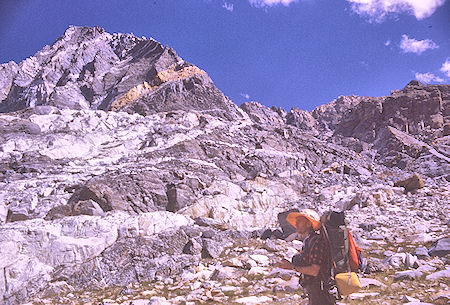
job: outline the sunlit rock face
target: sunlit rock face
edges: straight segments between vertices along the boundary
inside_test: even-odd
[[[377,153],[377,160],[390,167],[408,168],[412,170],[425,172],[429,175],[437,177],[446,175],[449,169],[448,164],[450,160],[449,142],[450,106],[450,85],[424,85],[416,81],[411,81],[404,89],[394,90],[390,96],[378,98],[367,98],[361,101],[345,114],[335,128],[335,135],[350,138],[354,138],[373,145]]]
[[[12,62],[0,65],[0,234],[0,295],[6,304],[19,304],[30,300],[92,289],[105,290],[110,288],[150,282],[205,281],[240,280],[247,275],[251,281],[272,271],[269,262],[275,250],[288,257],[297,251],[284,242],[263,245],[267,250],[252,248],[263,229],[278,227],[278,214],[293,208],[313,208],[321,212],[330,209],[346,210],[352,228],[362,245],[387,243],[423,246],[442,237],[448,225],[450,165],[449,85],[429,86],[414,82],[386,97],[343,96],[310,112],[295,108],[289,111],[252,102],[237,106],[216,88],[206,72],[183,60],[171,49],[151,39],[138,38],[130,34],[108,34],[102,28],[70,27],[57,41],[19,64]],[[291,281],[282,288],[294,291],[299,279],[275,270],[276,276]],[[214,300],[218,305],[245,300],[236,288],[235,299]],[[372,258],[372,270],[388,268]],[[257,285],[271,287],[276,281],[262,280]],[[199,282],[189,283],[201,295]],[[243,249],[235,247],[237,243],[253,245]],[[398,253],[397,258],[410,257],[405,253]],[[65,299],[53,303],[71,303]],[[283,301],[273,299],[274,305]]]
[[[231,119],[240,115],[235,105],[217,89],[204,71],[184,61],[169,47],[165,47],[153,39],[139,38],[131,34],[109,34],[101,28],[79,27],[71,26],[57,41],[18,64],[11,62],[0,67],[0,112],[9,112],[40,105],[51,105],[59,108],[82,109],[122,110],[135,113],[149,114],[161,111],[180,110],[200,110]]]

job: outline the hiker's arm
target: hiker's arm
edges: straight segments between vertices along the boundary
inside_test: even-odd
[[[320,270],[320,266],[315,264],[313,264],[309,266],[297,266],[296,265],[295,270],[303,274],[309,275],[312,276],[316,276],[318,275]]]
[[[277,263],[276,263],[275,267],[276,266],[283,269],[294,270],[295,268],[295,267],[292,263],[285,259],[283,259],[283,260]]]
[[[295,266],[290,262],[284,259],[275,266],[279,267],[284,269],[295,270],[303,274],[314,276],[317,276],[320,270],[320,265],[313,264],[309,266],[299,267],[301,266]]]

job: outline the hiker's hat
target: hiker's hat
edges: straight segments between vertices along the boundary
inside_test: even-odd
[[[319,230],[321,226],[321,223],[320,218],[317,212],[311,209],[304,209],[297,212],[293,212],[289,213],[286,219],[295,229],[296,225],[296,221],[298,217],[304,217],[310,221],[312,225],[313,230]]]

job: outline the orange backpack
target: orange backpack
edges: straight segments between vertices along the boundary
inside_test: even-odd
[[[348,229],[346,224],[344,212],[339,212],[331,211],[324,214],[321,218],[322,225],[321,234],[328,243],[330,258],[330,267],[331,285],[337,287],[338,296],[351,294],[360,290],[361,286],[359,279],[356,273],[357,270],[362,268],[362,255],[361,250],[356,244],[351,233]]]
[[[332,271],[333,275],[344,272],[352,271],[356,271],[362,267],[362,253],[360,247],[357,246],[351,234],[346,225],[344,212],[340,212],[330,211],[322,216],[321,222],[322,222],[322,234],[327,241],[329,246]]]
[[[361,268],[362,264],[362,252],[360,247],[356,245],[356,244],[350,231],[347,229],[348,233],[349,255],[349,263],[351,271],[356,271]]]

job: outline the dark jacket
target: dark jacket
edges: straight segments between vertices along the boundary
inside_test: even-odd
[[[307,285],[311,283],[323,281],[328,283],[330,272],[330,266],[329,251],[328,246],[322,236],[312,231],[305,239],[303,243],[303,248],[301,254],[295,255],[292,259],[292,264],[295,266],[309,266],[314,264],[320,266],[320,270],[318,276],[314,276],[303,274],[300,280],[300,284],[303,286]]]

